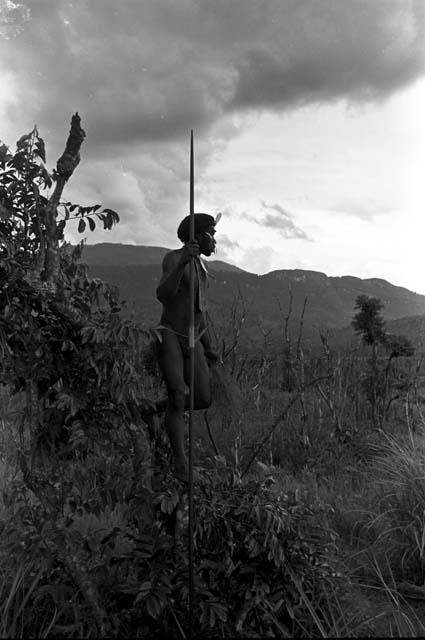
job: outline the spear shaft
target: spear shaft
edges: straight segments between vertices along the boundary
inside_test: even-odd
[[[189,264],[189,303],[190,307],[189,324],[189,457],[189,484],[188,488],[189,510],[188,534],[189,540],[189,639],[193,637],[194,581],[194,570],[193,566],[194,562],[193,553],[194,519],[193,496],[193,424],[194,402],[195,360],[195,270],[194,259],[192,258]],[[194,163],[193,130],[191,130],[190,145],[190,215],[189,238],[191,242],[195,239],[194,196]]]

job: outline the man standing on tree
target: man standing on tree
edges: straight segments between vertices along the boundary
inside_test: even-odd
[[[195,346],[194,352],[195,370],[194,409],[207,409],[211,403],[210,376],[209,367],[217,361],[218,357],[216,353],[211,347],[210,337],[206,317],[206,292],[208,281],[208,271],[200,255],[210,256],[215,250],[216,243],[214,238],[216,221],[213,216],[198,212],[195,216],[195,241],[189,241],[190,217],[183,218],[176,233],[184,245],[181,249],[170,251],[165,255],[162,265],[162,277],[157,288],[157,298],[164,305],[159,326],[156,330],[160,337],[158,349],[158,362],[163,375],[167,390],[167,399],[165,419],[165,427],[173,450],[176,475],[180,478],[186,480],[188,475],[188,465],[184,447],[184,434],[185,430],[184,411],[188,409],[189,397],[186,392],[186,388],[189,384],[189,333],[190,309],[189,262],[194,260],[195,276]]]

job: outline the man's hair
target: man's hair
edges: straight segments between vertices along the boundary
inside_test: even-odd
[[[201,213],[194,213],[195,231],[195,235],[207,230],[211,227],[215,227],[215,218],[209,214]],[[177,235],[179,239],[183,242],[189,241],[190,231],[190,216],[186,216],[181,222],[177,230]]]

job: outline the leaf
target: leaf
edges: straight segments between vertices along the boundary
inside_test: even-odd
[[[111,228],[114,224],[118,223],[120,219],[118,213],[111,209],[107,208],[103,210],[105,214],[106,212],[106,220],[104,220],[104,224],[106,224],[105,228],[107,229],[111,229]]]
[[[227,620],[227,609],[225,606],[221,604],[216,602],[217,603],[213,603],[212,607],[214,610],[215,614],[222,622],[226,622]]]
[[[80,219],[78,226],[78,232],[80,233],[84,232],[84,231],[86,227],[86,223],[84,219]]]
[[[138,591],[139,597],[140,597],[144,598],[150,592],[152,588],[152,584],[151,581],[144,581],[140,586]]]
[[[31,136],[31,133],[21,136],[19,139],[16,143],[16,145],[17,149],[21,149],[25,147],[27,143]]]
[[[95,229],[95,221],[91,218],[87,218],[88,223],[91,231],[93,232]]]
[[[152,595],[148,597],[146,601],[146,605],[147,611],[150,616],[155,619],[158,617],[161,612],[161,608],[157,600],[154,596],[152,596]]]

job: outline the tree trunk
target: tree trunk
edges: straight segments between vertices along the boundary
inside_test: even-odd
[[[46,237],[44,263],[44,270],[42,276],[43,281],[53,283],[53,287],[57,278],[59,269],[59,241],[56,222],[57,214],[57,210],[64,187],[66,183],[73,173],[80,161],[80,151],[81,145],[85,137],[85,133],[80,124],[80,118],[77,112],[73,116],[71,122],[71,127],[64,152],[57,162],[56,173],[56,187],[46,207]]]

